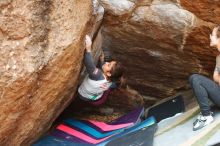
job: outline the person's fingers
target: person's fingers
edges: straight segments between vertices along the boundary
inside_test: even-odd
[[[85,42],[87,43],[89,39],[89,37],[90,36],[86,35]]]
[[[91,38],[87,35],[86,34],[85,43],[87,45],[91,45],[92,43]]]
[[[216,35],[218,30],[218,27],[214,27],[216,28],[213,28],[212,35]]]
[[[86,39],[87,41],[91,39],[90,38],[87,34],[86,36]]]

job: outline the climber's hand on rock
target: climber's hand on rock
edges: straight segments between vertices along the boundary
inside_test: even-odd
[[[85,42],[86,50],[87,52],[91,52],[92,41],[90,36],[86,35]]]
[[[218,33],[219,26],[215,27],[214,27],[212,32],[212,36],[217,36],[217,31]]]

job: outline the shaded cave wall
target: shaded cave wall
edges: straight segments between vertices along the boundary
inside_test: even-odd
[[[167,97],[175,95],[184,90],[189,90],[188,77],[194,73],[199,73],[211,77],[215,64],[215,58],[218,52],[209,46],[209,35],[211,32],[213,27],[219,24],[220,17],[219,8],[220,4],[218,1],[198,0],[194,1],[180,0],[129,0],[115,1],[101,0],[101,3],[106,11],[104,18],[103,31],[104,41],[103,46],[111,48],[114,52],[119,60],[123,63],[126,69],[125,76],[130,87],[136,90],[141,94],[150,97],[156,97],[155,102]]]

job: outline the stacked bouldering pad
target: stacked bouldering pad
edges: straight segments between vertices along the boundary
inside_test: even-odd
[[[65,120],[60,124],[53,129],[45,136],[36,142],[33,146],[90,146],[94,145],[99,146],[125,146],[129,145],[134,146],[152,146],[153,144],[154,135],[157,129],[157,123],[163,120],[171,117],[177,114],[185,111],[185,108],[182,96],[181,95],[174,97],[167,100],[157,104],[153,106],[146,110],[142,107],[134,110],[123,116],[108,123],[91,120],[83,120],[70,118]]]
[[[142,121],[144,113],[144,108],[138,108],[129,113],[113,121],[108,123],[96,121],[89,120],[67,119],[53,129],[45,136],[36,142],[33,146],[88,146],[92,145],[103,146],[113,146],[116,142],[118,146],[123,145],[134,145],[139,144],[140,146],[148,144],[147,145],[151,146],[153,142],[153,137],[157,127],[154,117],[150,117]]]

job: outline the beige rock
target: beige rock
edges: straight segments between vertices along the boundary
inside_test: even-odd
[[[48,0],[44,1],[24,0],[4,0],[0,2],[0,74],[0,145],[9,146],[13,146],[20,145],[25,146],[29,145],[33,142],[50,127],[55,118],[59,115],[72,99],[71,96],[75,93],[78,82],[78,79],[82,63],[84,48],[84,37],[89,31],[94,38],[103,16],[103,9],[97,4],[98,9],[93,5],[91,1],[83,0],[78,1],[70,0]]]
[[[137,5],[148,5],[152,4],[153,0],[130,0],[130,1],[135,3]]]
[[[108,12],[114,15],[118,15],[120,16],[125,14],[131,12],[135,5],[134,4],[134,3],[128,0],[119,0],[121,1],[115,0],[101,0],[100,2],[107,12]]]
[[[132,15],[131,20],[130,18],[131,23],[138,23],[144,27],[145,27],[146,31],[142,33],[145,35],[156,40],[166,40],[166,41],[170,39],[170,43],[178,45],[182,40],[184,33],[190,29],[194,24],[195,19],[193,14],[185,10],[181,9],[175,5],[173,4],[161,4],[156,5],[152,5],[149,7],[138,7],[134,13]],[[162,46],[160,47],[163,47],[163,43]],[[161,42],[164,43],[164,41]]]

